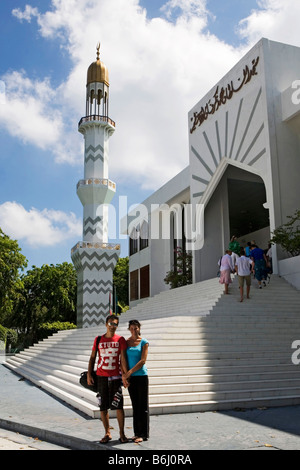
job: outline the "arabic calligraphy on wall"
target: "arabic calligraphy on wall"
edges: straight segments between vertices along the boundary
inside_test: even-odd
[[[247,65],[243,70],[243,77],[238,79],[239,84],[235,87],[232,80],[225,88],[223,86],[220,90],[218,85],[216,89],[212,99],[209,100],[204,107],[201,107],[201,111],[193,113],[193,117],[191,118],[192,124],[190,131],[191,135],[197,127],[201,126],[204,121],[210,116],[208,115],[213,115],[221,106],[226,104],[227,101],[231,99],[233,95],[241,90],[243,86],[250,82],[253,76],[257,75],[257,66],[259,61],[259,57],[255,58],[257,59],[252,60],[252,66],[250,69]]]

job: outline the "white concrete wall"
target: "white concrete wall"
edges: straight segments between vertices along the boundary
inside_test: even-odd
[[[131,229],[140,224],[139,213],[149,222],[149,244],[148,248],[141,250],[129,257],[129,273],[149,264],[150,266],[150,297],[164,290],[170,289],[164,282],[164,278],[167,272],[171,269],[172,250],[172,243],[169,237],[161,239],[162,231],[161,223],[162,219],[160,216],[160,225],[157,227],[157,219],[155,214],[161,205],[166,204],[170,207],[175,204],[189,201],[189,168],[187,167],[143,202],[134,211],[121,221],[122,231],[124,234],[129,225]],[[130,307],[134,305],[146,299],[140,299],[142,300],[130,301]]]
[[[247,242],[251,242],[253,239],[256,243],[256,245],[262,249],[267,249],[270,238],[270,229],[268,226],[257,231],[248,234],[238,239],[239,242],[241,246],[246,247],[247,243]]]
[[[268,121],[269,125],[270,139],[271,158],[269,171],[272,178],[272,182],[274,205],[274,228],[271,224],[271,231],[287,221],[287,216],[292,215],[299,206],[300,142],[300,130],[299,105],[292,103],[289,107],[289,118],[287,121],[287,115],[286,108],[283,104],[283,97],[287,89],[290,89],[294,81],[300,78],[300,48],[293,46],[271,41],[264,41],[264,48],[266,59],[265,75],[267,90]],[[281,259],[281,252],[277,249],[279,259]]]
[[[289,258],[284,260],[280,260],[279,263],[279,274],[284,278],[291,284],[299,290],[300,290],[300,256],[295,256],[297,257]]]

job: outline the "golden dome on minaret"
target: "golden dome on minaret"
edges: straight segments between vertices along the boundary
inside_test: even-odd
[[[97,48],[97,60],[90,65],[87,72],[87,85],[90,83],[99,82],[103,83],[109,86],[109,77],[108,70],[104,64],[105,63],[101,62],[99,57],[100,53],[100,43],[98,43]]]

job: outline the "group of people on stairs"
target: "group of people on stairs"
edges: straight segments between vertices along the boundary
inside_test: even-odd
[[[270,245],[266,252],[257,246],[255,242],[256,241],[248,242],[245,248],[241,247],[235,236],[233,236],[225,253],[219,260],[220,276],[219,282],[224,285],[224,293],[229,294],[228,286],[232,283],[231,274],[233,273],[237,273],[240,292],[240,302],[243,302],[244,298],[244,286],[246,283],[246,297],[250,299],[251,276],[252,272],[258,283],[259,289],[262,289],[262,285],[266,287],[266,282],[272,272],[272,253]]]

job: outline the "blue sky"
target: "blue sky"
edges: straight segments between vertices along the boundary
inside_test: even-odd
[[[83,139],[77,130],[78,121],[85,113],[85,84],[87,67],[95,60],[97,42],[101,41],[101,59],[110,70],[110,116],[117,124],[115,133],[110,140],[110,165],[109,176],[117,185],[117,192],[113,201],[119,221],[118,204],[120,197],[126,198],[127,208],[139,202],[188,165],[187,113],[261,36],[300,46],[297,21],[300,11],[299,3],[291,0],[145,0],[0,0],[0,176],[0,228],[18,242],[30,266],[71,261],[70,251],[77,241],[82,240],[82,206],[76,194],[76,184],[83,176]],[[119,237],[118,225],[112,243],[121,242],[121,256],[127,256],[127,240]]]

